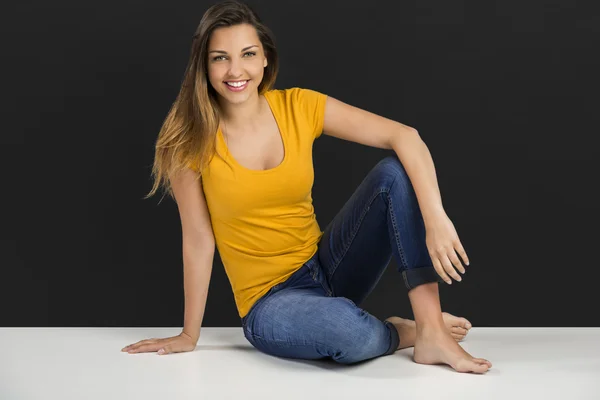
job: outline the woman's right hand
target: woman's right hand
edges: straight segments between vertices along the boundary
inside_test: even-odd
[[[125,347],[120,351],[124,352],[126,351],[130,354],[136,353],[151,352],[157,351],[159,355],[173,353],[193,351],[195,349],[197,341],[195,341],[188,335],[182,332],[182,333],[176,336],[162,339],[155,339],[155,338],[143,340]]]

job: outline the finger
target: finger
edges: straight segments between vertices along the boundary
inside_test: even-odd
[[[452,249],[450,255],[450,259],[452,263],[456,268],[459,271],[463,274],[466,272],[454,249]]]
[[[124,351],[126,351],[138,349],[142,346],[150,344],[156,343],[160,340],[158,339],[148,339],[139,342],[133,345],[131,345],[125,348]]]
[[[127,347],[132,347],[143,343],[144,342],[146,341],[144,340],[128,345]]]
[[[469,266],[469,260],[465,250],[460,241],[461,240],[457,240],[455,247],[458,253],[461,257],[465,265]]]
[[[457,281],[461,281],[462,279],[458,273],[456,271],[452,265],[447,255],[445,254],[444,254],[440,256],[440,259],[444,268],[447,273]]]
[[[123,348],[122,351],[129,351],[138,347],[143,344],[141,343],[137,342],[139,343],[132,344]]]
[[[129,348],[144,344],[148,343],[149,342],[157,340],[155,339],[144,339],[146,340],[142,340],[133,344],[131,344],[125,347],[125,348]]]
[[[147,342],[145,341],[147,340],[144,340],[131,344],[123,348],[122,351],[126,351],[130,349],[134,348]]]
[[[434,268],[438,274],[446,283],[451,284],[452,282],[451,280],[445,272],[443,267],[437,257],[433,256],[431,258],[434,265]]]
[[[148,344],[142,345],[128,351],[130,353],[136,353],[151,352],[156,351],[162,347],[160,343],[152,343]]]

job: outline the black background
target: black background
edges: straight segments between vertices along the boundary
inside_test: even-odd
[[[416,128],[432,153],[444,205],[472,262],[462,282],[440,285],[442,310],[469,318],[475,326],[600,326],[600,314],[594,310],[598,272],[598,111],[600,23],[598,3],[576,1],[322,1],[248,1],[274,33],[282,60],[276,88],[307,87]],[[141,199],[150,190],[155,138],[181,84],[193,33],[203,14],[213,1],[173,2],[127,1],[109,2],[25,1],[6,6],[0,21],[2,52],[2,193],[0,233],[0,319],[2,326],[132,326],[180,327],[183,323],[183,274],[180,221],[175,203],[168,198]],[[315,182],[313,196],[318,221],[324,229],[374,165],[391,152],[323,136],[314,145]],[[393,260],[377,287],[361,307],[382,319],[392,315],[413,317],[406,291]],[[241,326],[229,284],[217,251],[203,326]]]

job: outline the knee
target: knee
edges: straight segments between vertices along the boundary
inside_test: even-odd
[[[349,307],[337,314],[337,318],[329,323],[327,335],[329,338],[329,343],[333,344],[328,355],[336,362],[342,364],[352,364],[379,356],[386,345],[383,341],[389,336],[385,331],[386,327],[381,324],[371,315],[367,312],[355,306]]]
[[[392,155],[384,158],[373,168],[377,171],[378,175],[382,177],[387,181],[390,186],[395,183],[400,181],[403,186],[406,182],[410,183],[408,175],[404,167],[399,159],[397,155]]]
[[[416,201],[416,194],[409,177],[405,169],[397,155],[388,156],[383,159],[377,164],[376,168],[379,172],[378,176],[381,176],[389,190],[389,196],[403,203]]]

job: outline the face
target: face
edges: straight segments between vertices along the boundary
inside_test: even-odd
[[[210,83],[223,100],[235,104],[242,103],[256,93],[264,75],[264,69],[267,65],[267,60],[261,43],[254,27],[247,24],[219,28],[213,31],[208,43],[208,78]]]

